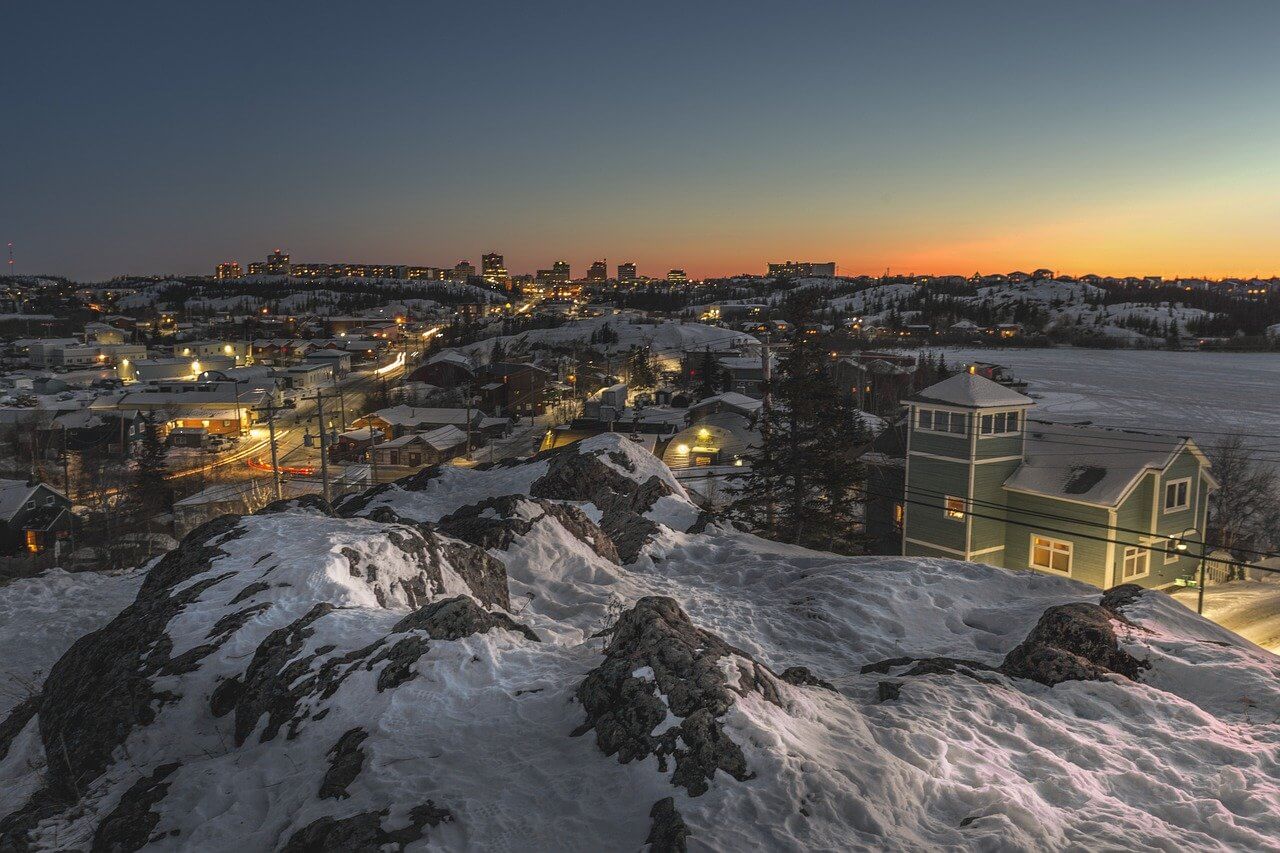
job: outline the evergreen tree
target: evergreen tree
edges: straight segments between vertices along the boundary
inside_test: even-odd
[[[700,372],[699,399],[713,396],[718,393],[718,375],[720,368],[718,362],[708,347],[704,352]]]
[[[841,394],[827,372],[824,354],[816,344],[799,336],[780,364],[773,385],[772,407],[761,418],[761,444],[746,455],[750,470],[740,478],[736,498],[729,513],[756,533],[775,540],[846,553],[858,551],[862,540],[861,490],[866,477],[854,453],[871,438],[849,395]]]
[[[166,511],[171,507],[173,494],[165,478],[167,471],[167,448],[160,436],[159,422],[153,413],[147,413],[140,416],[143,423],[143,434],[141,448],[137,457],[134,485],[140,504],[145,508],[152,511]]]
[[[631,353],[630,382],[633,387],[651,387],[656,385],[656,377],[649,359],[648,353],[645,349],[636,347]]]

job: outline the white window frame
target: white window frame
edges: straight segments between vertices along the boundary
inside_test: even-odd
[[[1185,477],[1176,479],[1168,480],[1163,483],[1162,504],[1163,514],[1168,514],[1185,511],[1191,508],[1191,477]],[[1168,501],[1169,489],[1181,485],[1185,485],[1185,502],[1175,506],[1169,506]]]
[[[963,522],[966,516],[966,512],[967,508],[965,498],[947,495],[944,497],[943,508],[944,518],[954,521]],[[959,503],[959,509],[952,509],[950,505],[953,501]]]
[[[1020,435],[1022,431],[1023,419],[1021,410],[1006,410],[1007,411],[981,413],[978,417],[978,435],[980,439],[1015,436]],[[999,432],[995,432],[995,420],[996,416],[1003,416],[1006,422],[1006,428]],[[1007,421],[1010,414],[1016,419],[1017,427],[1011,430],[1007,429]],[[992,426],[992,432],[984,432],[984,423],[987,418],[991,418]]]
[[[1074,552],[1074,543],[1066,540],[1057,540],[1045,535],[1032,533],[1029,538],[1028,564],[1030,568],[1062,576],[1070,576],[1072,571]],[[1047,543],[1050,558],[1048,565],[1043,566],[1036,563],[1037,538]],[[1067,568],[1065,572],[1052,566],[1052,558],[1055,553],[1065,553],[1067,557]]]
[[[1121,572],[1122,583],[1148,577],[1150,574],[1151,550],[1146,548],[1135,546],[1126,546],[1123,552]],[[1134,562],[1135,567],[1141,562],[1142,571],[1129,574],[1128,566],[1131,558]]]
[[[963,412],[955,412],[943,409],[933,409],[922,407],[916,410],[916,431],[962,438],[968,436],[968,414]],[[957,417],[962,418],[964,429],[958,432],[950,429],[951,421]],[[938,415],[945,415],[947,419],[948,429],[936,429]],[[923,416],[925,412],[930,412],[930,427],[923,426]]]

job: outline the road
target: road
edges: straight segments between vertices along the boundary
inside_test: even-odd
[[[1269,582],[1241,580],[1207,586],[1205,590],[1205,617],[1262,647],[1280,653],[1280,582]],[[1183,589],[1174,594],[1176,599],[1194,611],[1197,603],[1197,590]]]

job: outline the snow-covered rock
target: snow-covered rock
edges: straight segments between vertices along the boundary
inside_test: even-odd
[[[93,596],[68,596],[65,619],[83,611],[89,632],[60,654],[36,698],[17,707],[0,727],[0,849],[327,850],[877,849],[1273,849],[1280,830],[1280,659],[1197,617],[1166,595],[1129,590],[1108,596],[1069,580],[951,560],[837,556],[774,543],[702,519],[668,469],[621,436],[603,436],[529,460],[473,469],[440,467],[329,506],[318,500],[281,502],[253,516],[217,518],[147,567],[136,597],[105,625]],[[25,592],[0,586],[0,613],[12,613]],[[35,660],[11,632],[3,660]]]

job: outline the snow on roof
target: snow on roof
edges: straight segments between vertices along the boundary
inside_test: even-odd
[[[763,401],[737,392],[730,391],[705,398],[688,407],[691,411],[707,407],[719,403],[734,408],[753,413],[762,407]]]
[[[932,403],[970,408],[1034,405],[1032,399],[1005,386],[977,374],[961,373],[926,388],[909,398],[911,402]]]
[[[463,353],[456,350],[444,350],[430,357],[426,363],[431,364],[445,362],[452,363],[465,368],[468,370],[473,370],[473,366],[469,358]]]
[[[465,408],[430,408],[418,407],[402,404],[373,412],[370,417],[376,417],[391,424],[406,425],[425,423],[448,424],[467,424],[469,414]],[[474,408],[471,412],[471,419],[476,420],[482,414]]]
[[[10,520],[25,503],[40,484],[30,485],[27,481],[11,479],[0,479],[0,519]]]
[[[1187,443],[1184,437],[1103,428],[1094,426],[1031,421],[1027,425],[1025,460],[1004,483],[1006,488],[1059,498],[1106,506],[1117,506],[1136,479],[1149,470],[1163,470]]]

